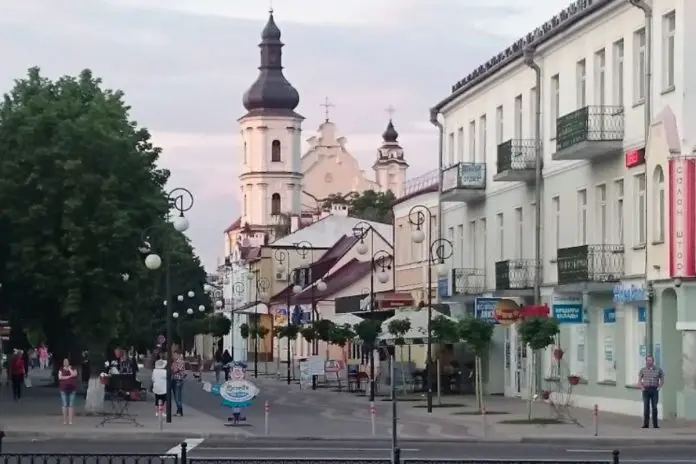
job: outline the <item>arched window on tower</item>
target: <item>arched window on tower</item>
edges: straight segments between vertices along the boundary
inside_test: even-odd
[[[279,140],[273,140],[271,150],[271,161],[274,162],[281,162],[281,144]]]
[[[247,195],[244,195],[243,200],[243,212],[242,216],[246,216],[247,212],[247,206],[248,208],[247,199]]]
[[[271,214],[280,214],[281,212],[281,199],[280,194],[276,193],[273,193],[271,199]]]
[[[247,144],[248,143],[244,142],[243,147],[243,161],[246,166],[247,163]]]
[[[653,206],[654,218],[653,222],[654,226],[653,236],[653,240],[657,242],[663,242],[665,239],[665,179],[663,170],[661,166],[657,165],[653,174],[653,184],[656,194],[653,198]]]

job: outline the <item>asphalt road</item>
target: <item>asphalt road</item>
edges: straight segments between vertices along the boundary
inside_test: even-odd
[[[274,460],[301,459],[321,459],[368,460],[389,459],[391,450],[389,441],[319,440],[303,440],[291,439],[274,441],[255,439],[234,441],[233,440],[189,440],[191,464],[209,459],[241,460],[248,459]],[[458,443],[409,440],[401,442],[402,458],[406,460],[467,460],[471,462],[490,460],[501,462],[507,460],[534,462],[565,462],[569,463],[610,462],[612,450],[596,446],[592,446],[501,443]],[[105,462],[131,464],[167,464],[169,460],[159,457],[167,453],[175,452],[177,441],[163,437],[155,440],[102,441],[82,440],[35,440],[29,441],[5,440],[0,464],[45,463],[43,459],[32,461],[11,457],[12,453],[52,454],[56,453],[87,454],[120,454],[120,458],[110,459],[105,456],[101,459],[73,459],[73,464]],[[640,464],[677,464],[696,463],[696,446],[654,445],[631,445],[621,448],[620,462]],[[148,458],[140,459],[128,455],[147,454]]]

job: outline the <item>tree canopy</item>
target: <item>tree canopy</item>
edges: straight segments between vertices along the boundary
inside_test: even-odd
[[[58,356],[85,348],[102,349],[110,341],[134,342],[141,337],[154,337],[164,315],[163,298],[163,272],[148,272],[138,251],[144,229],[151,227],[158,232],[152,239],[155,248],[165,241],[170,244],[174,291],[186,291],[193,285],[201,286],[206,276],[186,237],[175,231],[167,221],[168,203],[164,189],[169,173],[155,166],[162,150],[152,144],[149,132],[131,119],[122,92],[103,88],[101,80],[85,69],[76,77],[66,76],[53,80],[42,76],[38,68],[32,68],[0,102],[0,199],[4,200],[0,214],[0,280],[3,285],[0,313],[9,316],[14,327],[41,332]]]
[[[348,211],[350,216],[366,220],[391,224],[393,222],[392,211],[392,205],[396,198],[390,190],[385,192],[376,192],[373,190],[366,190],[360,194],[352,193],[345,195],[339,193],[331,194],[322,201],[322,210],[329,211],[332,204],[348,205]]]

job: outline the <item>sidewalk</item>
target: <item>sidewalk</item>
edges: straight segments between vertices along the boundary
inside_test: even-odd
[[[186,406],[184,418],[173,417],[171,424],[164,424],[163,430],[159,431],[159,419],[155,416],[154,401],[142,401],[130,403],[129,412],[141,426],[123,421],[115,421],[99,426],[105,415],[93,416],[84,415],[84,399],[78,395],[75,407],[76,415],[73,425],[63,425],[58,389],[50,387],[50,373],[34,370],[30,374],[34,386],[24,390],[22,399],[16,402],[12,400],[11,393],[7,387],[0,390],[0,430],[4,431],[7,437],[38,438],[77,438],[96,439],[113,438],[144,439],[162,435],[175,438],[246,437],[251,434],[242,428],[225,427],[221,420]],[[113,409],[111,403],[107,400],[104,407],[107,412]]]

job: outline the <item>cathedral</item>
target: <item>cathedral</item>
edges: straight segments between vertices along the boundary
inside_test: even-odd
[[[244,230],[244,236],[262,238],[266,243],[277,237],[278,228],[290,223],[293,218],[301,223],[312,222],[321,211],[323,200],[332,195],[358,193],[368,190],[383,191],[391,190],[397,197],[402,195],[408,165],[404,157],[404,152],[398,141],[398,134],[390,117],[373,165],[374,180],[368,177],[357,161],[348,151],[346,138],[339,136],[335,123],[329,120],[328,114],[315,135],[308,139],[309,150],[302,154],[302,124],[304,119],[296,110],[300,101],[299,93],[283,75],[281,31],[276,24],[272,10],[261,35],[259,76],[242,97],[246,113],[238,120],[240,128],[239,174],[241,216],[226,230],[226,255],[229,255],[239,231]]]

